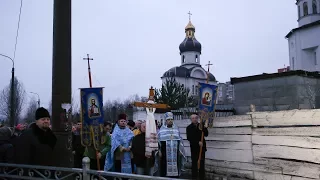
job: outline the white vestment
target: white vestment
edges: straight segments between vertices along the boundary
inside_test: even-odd
[[[146,155],[150,155],[151,157],[152,151],[158,150],[157,130],[156,126],[155,119],[154,115],[156,108],[146,108],[147,115],[146,122]],[[148,101],[148,103],[155,103],[152,101]]]

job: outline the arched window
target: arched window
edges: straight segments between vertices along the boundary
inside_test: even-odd
[[[311,13],[316,14],[318,13],[317,10],[317,1],[315,0],[312,1],[312,6],[313,12]]]
[[[302,17],[301,16],[301,12],[300,8],[301,8],[299,4],[298,9],[298,18]]]
[[[195,94],[195,88],[193,84],[192,87],[192,94]]]
[[[199,89],[197,85],[195,87],[195,93],[197,96],[198,92]]]
[[[182,63],[185,63],[185,56],[183,54],[182,59]]]
[[[195,62],[198,63],[198,55],[196,55],[195,58]]]
[[[305,16],[309,14],[308,11],[308,6],[307,2],[304,2],[303,5],[303,15]]]

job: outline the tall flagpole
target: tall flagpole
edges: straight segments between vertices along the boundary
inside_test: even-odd
[[[92,82],[91,75],[90,60],[93,60],[93,58],[89,58],[89,54],[87,54],[87,58],[83,58],[83,60],[87,60],[88,62],[88,69],[89,83],[91,89],[92,87]]]
[[[90,64],[90,60],[93,60],[93,58],[91,58],[90,59],[89,54],[87,54],[87,58],[83,58],[83,60],[87,60],[88,62],[88,70],[89,84],[90,88],[92,88],[92,84],[91,71]],[[102,170],[100,168],[100,159],[98,157],[98,153],[99,153],[97,149],[96,151],[97,167],[98,170]],[[93,132],[91,132],[92,136],[93,138]]]
[[[202,132],[201,138],[201,142],[202,146],[201,145],[198,159],[198,170],[200,170],[200,164],[202,155],[203,145],[204,137],[203,126],[202,128],[203,124],[203,119],[201,118],[199,126],[199,128]],[[206,63],[206,65],[207,67],[208,65],[207,76],[206,82],[208,85],[209,81],[210,65],[214,65],[210,63],[210,60],[207,65]],[[208,118],[206,121],[206,125],[208,120]]]

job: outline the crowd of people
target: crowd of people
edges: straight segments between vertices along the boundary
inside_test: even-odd
[[[104,123],[104,130],[105,142],[96,148],[92,147],[84,147],[81,143],[81,122],[74,124],[72,130],[73,141],[72,152],[74,159],[74,168],[82,168],[82,161],[83,157],[90,157],[90,169],[133,174],[167,177],[179,177],[183,168],[186,158],[184,150],[183,140],[180,135],[179,128],[175,126],[172,112],[167,112],[164,116],[164,120],[156,121],[157,136],[155,140],[146,138],[146,122],[142,120],[135,121],[131,120],[127,120],[127,114],[119,114],[118,119],[114,124],[107,122]],[[30,124],[19,124],[15,128],[5,127],[0,127],[0,157],[1,162],[8,163],[27,164],[31,165],[52,166],[53,159],[52,155],[56,145],[57,139],[50,126],[50,113],[44,108],[38,108],[35,114],[35,122]],[[205,140],[201,142],[201,137],[203,132],[205,137],[209,135],[206,126],[199,130],[198,116],[194,113],[191,117],[191,123],[186,129],[187,139],[190,143],[190,147],[192,163],[192,179],[204,179],[205,170],[204,165],[206,146]],[[157,143],[158,147],[153,150],[151,154],[146,152],[146,143]],[[198,159],[201,147],[203,149],[200,164],[200,169],[198,169]]]

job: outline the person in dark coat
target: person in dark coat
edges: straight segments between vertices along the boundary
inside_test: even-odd
[[[53,156],[53,152],[57,141],[56,137],[49,127],[50,125],[50,116],[48,111],[45,108],[41,107],[36,110],[35,117],[36,121],[32,124],[30,124],[29,128],[25,131],[18,137],[17,137],[14,145],[15,151],[15,160],[17,164],[41,165],[44,166],[52,166],[54,161]]]
[[[132,143],[132,147],[131,149],[133,156],[133,161],[135,164],[137,168],[137,174],[142,175],[146,175],[153,176],[154,172],[155,158],[155,152],[153,152],[151,156],[147,156],[145,153],[145,135],[146,123],[142,123],[140,128],[141,132],[141,134],[136,135],[133,139]]]
[[[192,179],[197,179],[199,175],[199,179],[202,180],[205,178],[205,153],[207,149],[206,148],[206,142],[204,138],[202,143],[201,141],[202,131],[204,133],[204,137],[208,137],[208,130],[204,125],[201,132],[200,128],[199,130],[198,116],[196,114],[192,114],[194,115],[191,115],[191,119],[192,123],[186,128],[187,140],[189,141],[190,145],[191,156],[192,162]],[[198,171],[198,160],[201,146],[202,148],[202,152],[201,156],[199,174]]]
[[[74,168],[82,168],[82,160],[85,149],[85,148],[81,143],[81,128],[82,124],[79,120],[78,123],[76,125],[76,130],[73,132],[72,133],[73,140],[72,142],[73,146],[72,144],[73,152],[72,150],[74,157]]]
[[[1,127],[0,130],[0,162],[3,163],[14,163],[14,149],[12,143],[13,134],[13,130],[8,127]]]

